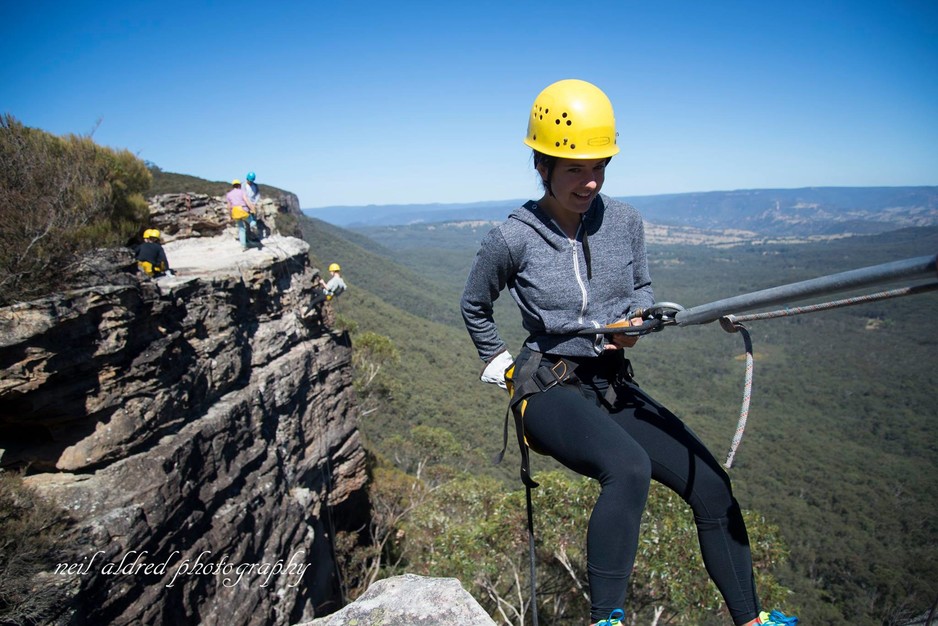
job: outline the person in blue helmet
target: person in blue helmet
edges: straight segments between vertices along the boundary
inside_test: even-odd
[[[642,310],[655,303],[646,252],[642,218],[634,207],[601,194],[608,163],[619,152],[612,103],[598,87],[582,80],[563,80],[549,86],[538,95],[528,116],[527,146],[533,149],[533,162],[545,193],[539,200],[527,202],[484,237],[466,282],[460,305],[467,330],[484,364],[481,381],[512,389],[512,405],[522,446],[522,477],[530,484],[527,447],[550,456],[577,473],[596,479],[602,488],[590,516],[586,542],[592,625],[608,626],[626,622],[623,608],[638,548],[639,529],[651,479],[671,488],[692,507],[705,569],[721,593],[735,626],[796,624],[798,618],[762,611],[757,593],[746,526],[726,471],[690,428],[636,384],[624,350],[636,345],[636,335],[584,336],[579,331],[615,324],[640,325]],[[514,360],[494,321],[494,302],[506,287],[520,309],[523,325],[529,336]]]
[[[247,173],[245,177],[246,183],[244,190],[245,194],[255,207],[260,199],[260,194],[259,189],[255,181],[256,179],[256,173],[252,171]]]
[[[258,208],[261,194],[258,186],[255,181],[256,177],[255,172],[251,171],[245,175],[246,184],[244,188],[245,195],[255,207],[255,211],[249,219],[249,223],[254,228],[258,240],[261,240],[270,235],[270,231],[263,219],[258,214]]]

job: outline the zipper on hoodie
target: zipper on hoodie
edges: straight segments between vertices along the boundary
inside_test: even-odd
[[[578,323],[583,324],[586,311],[588,304],[588,293],[585,285],[582,280],[579,266],[579,262],[577,246],[577,238],[583,226],[581,221],[574,238],[568,240],[571,246],[573,258],[573,267],[576,278],[581,294],[581,305],[578,317]]]
[[[581,219],[574,237],[572,239],[566,236],[565,232],[555,220],[551,217],[551,221],[555,227],[567,240],[570,244],[573,258],[573,269],[581,294],[581,305],[577,321],[580,325],[584,323],[584,318],[588,305],[588,293],[580,272],[577,245],[577,239],[583,227],[583,221]]]

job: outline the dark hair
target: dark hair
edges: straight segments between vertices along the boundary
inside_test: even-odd
[[[536,150],[533,150],[533,161],[535,169],[536,169],[543,164],[547,171],[546,178],[542,178],[541,182],[542,186],[547,193],[552,196],[551,182],[554,169],[558,160],[558,157],[547,155]]]

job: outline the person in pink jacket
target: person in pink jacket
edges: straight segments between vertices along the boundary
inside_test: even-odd
[[[235,222],[238,228],[240,242],[243,250],[249,249],[248,235],[249,227],[248,222],[253,215],[255,211],[254,205],[241,188],[241,182],[236,179],[232,181],[232,188],[226,195],[226,202],[232,218]]]

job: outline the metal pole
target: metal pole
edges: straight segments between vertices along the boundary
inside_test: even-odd
[[[758,291],[708,303],[680,311],[675,316],[675,322],[680,326],[709,323],[729,314],[746,312],[757,308],[777,305],[815,296],[865,287],[898,280],[934,277],[938,276],[938,255],[918,257],[849,271]]]

